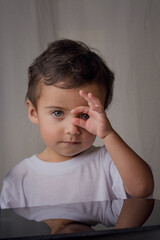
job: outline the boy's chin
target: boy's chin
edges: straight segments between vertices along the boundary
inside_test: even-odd
[[[64,153],[63,155],[63,153],[61,154],[65,157],[73,158],[79,155],[85,151],[87,150],[83,150],[78,152],[72,153]]]
[[[82,149],[78,151],[73,152],[75,151],[71,152],[62,152],[64,153],[60,152],[62,153],[59,153],[65,157],[73,158],[77,156],[86,151],[89,147],[88,148]]]

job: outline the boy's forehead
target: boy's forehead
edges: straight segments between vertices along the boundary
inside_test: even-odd
[[[79,87],[70,89],[64,89],[57,87],[53,85],[49,86],[43,85],[41,89],[41,92],[40,101],[43,101],[44,106],[46,104],[54,105],[53,104],[60,107],[67,106],[68,104],[73,105],[88,105],[86,100],[82,97],[79,95],[79,91],[82,90],[83,90],[89,93],[89,92],[93,93],[96,97],[100,98],[103,103],[104,99],[102,92],[98,86],[97,84],[90,84]]]

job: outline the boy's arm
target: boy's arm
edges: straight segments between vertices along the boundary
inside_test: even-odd
[[[81,106],[76,108],[71,111],[72,114],[85,113],[89,115],[89,119],[86,121],[82,119],[78,118],[73,118],[72,121],[73,124],[84,128],[91,133],[100,137],[103,141],[110,155],[116,166],[123,181],[126,192],[133,197],[145,197],[151,195],[153,191],[154,186],[153,177],[152,173],[147,163],[134,152],[122,139],[113,129],[105,113],[104,108],[100,100],[90,93],[85,93],[87,92],[81,90],[80,95],[88,102],[88,106]]]
[[[125,199],[124,202],[123,206],[115,226],[116,229],[123,228],[130,228],[142,226],[149,217],[152,212],[154,205],[154,200],[152,199],[133,198],[131,199]]]
[[[153,177],[150,169],[143,159],[138,156],[122,139],[115,131],[111,131],[104,139],[103,137],[103,141],[108,151],[118,170],[120,174],[124,184],[124,187],[126,191],[130,196],[137,197],[146,197],[152,194],[153,190]]]

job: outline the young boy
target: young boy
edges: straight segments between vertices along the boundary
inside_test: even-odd
[[[47,147],[40,153],[24,160],[18,164],[12,169],[4,180],[0,200],[1,208],[7,208],[33,206],[38,206],[73,202],[100,201],[122,198],[127,198],[128,195],[132,197],[146,197],[153,193],[153,178],[149,167],[120,137],[112,127],[105,113],[105,111],[111,102],[114,76],[105,63],[94,51],[90,49],[83,43],[70,40],[64,39],[52,43],[33,63],[29,68],[29,80],[28,91],[26,97],[26,101],[30,121],[34,124],[38,124],[42,138]],[[104,147],[96,147],[92,146],[96,136],[102,139],[104,143]]]

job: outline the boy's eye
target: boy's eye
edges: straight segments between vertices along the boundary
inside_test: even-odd
[[[53,115],[57,118],[63,117],[64,113],[62,111],[58,110],[55,111],[51,114]]]
[[[89,119],[89,115],[87,114],[82,114],[81,117],[82,119],[87,120]]]

